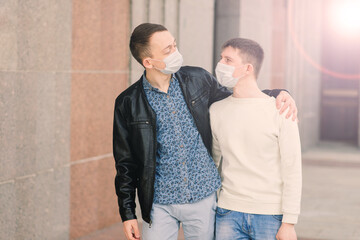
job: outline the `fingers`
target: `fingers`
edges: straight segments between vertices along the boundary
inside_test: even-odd
[[[284,102],[284,103],[280,110],[280,114],[284,113],[285,110],[289,107],[290,103],[288,101]]]
[[[292,118],[293,121],[297,120],[297,124],[299,121],[297,117],[298,111],[296,107]]]
[[[125,227],[124,225],[124,229],[125,235],[127,240],[136,240],[132,237],[132,233],[131,228],[125,228]]]
[[[134,234],[132,235],[136,238],[134,239],[140,239],[140,234],[138,226],[138,225],[137,221],[134,225],[133,223],[133,228]]]
[[[138,220],[134,219],[132,220],[124,221],[124,229],[123,227],[127,240],[139,240],[140,238],[140,234],[137,221]]]
[[[286,120],[287,119],[292,115],[294,114],[295,110],[293,104],[289,104],[289,110],[286,116]]]
[[[124,223],[124,229],[125,235],[127,240],[135,240],[132,235],[131,225],[129,224],[125,225]]]
[[[284,96],[282,93],[282,91],[276,98],[276,105],[277,109],[280,109],[282,104],[282,102],[284,102],[285,101]]]
[[[276,235],[276,240],[280,240],[279,234]]]

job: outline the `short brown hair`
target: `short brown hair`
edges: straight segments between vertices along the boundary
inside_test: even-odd
[[[223,44],[222,49],[223,50],[228,47],[231,47],[239,50],[239,53],[245,63],[249,63],[253,65],[255,77],[257,77],[261,68],[264,57],[264,52],[261,46],[256,42],[252,40],[243,38],[235,38],[229,40]]]
[[[142,59],[145,57],[149,56],[151,57],[149,46],[149,40],[154,33],[163,31],[167,31],[167,30],[164,26],[157,24],[148,23],[144,23],[137,26],[132,33],[130,40],[129,46],[133,57],[142,65]]]

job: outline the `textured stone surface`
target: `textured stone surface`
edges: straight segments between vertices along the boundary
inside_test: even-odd
[[[1,47],[0,54],[0,192],[1,232],[0,239],[69,239],[69,169],[66,165],[70,159],[70,87],[71,47],[71,0],[59,2],[54,0],[18,1],[13,0],[0,2],[0,23],[1,27],[0,40]]]
[[[180,5],[179,28],[179,34],[178,38],[179,46],[179,51],[183,54],[184,60],[184,65],[198,66],[203,68],[212,73],[213,55],[214,22],[214,0],[200,0],[196,1],[190,0],[183,0]]]
[[[35,221],[36,217],[36,213],[35,212],[38,207],[36,201],[35,203],[36,188],[35,184],[36,180],[36,175],[32,174],[16,179],[15,184],[15,208],[13,212],[16,217],[16,226],[15,239],[36,239],[36,226],[37,222]]]
[[[1,28],[0,35],[0,70],[12,70],[16,69],[18,61],[17,40],[17,30],[16,32],[18,18],[17,14],[18,0],[10,0],[6,1],[0,1],[0,24]]]
[[[72,70],[95,70],[102,71],[127,70],[129,59],[128,60],[129,16],[129,1],[125,0],[117,1],[101,1],[93,0],[87,1],[77,0],[73,0],[73,39]]]
[[[103,229],[99,231],[94,232],[88,235],[78,239],[79,240],[126,240],[126,238],[123,231],[123,225],[122,223],[118,223]],[[182,228],[180,228],[177,240],[185,240]],[[142,224],[140,223],[139,222],[139,226],[140,230],[142,228]]]
[[[25,70],[34,70],[38,71],[42,70],[59,71],[70,70],[71,48],[71,0],[60,1],[54,0],[20,0],[17,6],[17,39],[18,61],[18,69]]]
[[[273,10],[272,1],[262,0],[256,0],[252,1],[241,1],[240,8],[240,37],[252,39],[256,41],[261,45],[265,52],[265,56],[260,73],[258,77],[258,84],[261,90],[262,89],[270,88],[271,80],[271,71],[272,49],[272,18]]]
[[[163,23],[166,27],[173,35],[177,40],[178,38],[178,31],[179,27],[178,24],[179,10],[178,12],[179,6],[179,1],[177,0],[168,0],[164,2],[165,6],[164,7],[165,12],[164,15],[164,21]]]
[[[0,182],[9,179],[13,178],[16,174],[16,168],[17,164],[16,157],[16,148],[17,143],[16,141],[17,137],[16,132],[16,115],[14,110],[16,106],[15,89],[17,74],[15,73],[8,73],[0,72],[0,79],[1,77],[0,86],[0,149],[0,166],[1,164],[0,173]]]
[[[129,39],[130,1],[126,0],[116,1],[112,0],[102,1],[92,0],[88,1],[74,0],[72,17],[73,39],[72,57],[71,104],[71,163],[70,238],[74,239],[119,221],[114,185],[115,168],[112,156],[112,136],[114,103],[116,98],[128,85],[129,69],[129,52],[128,43]]]
[[[113,117],[114,105],[116,97],[127,87],[127,74],[95,74],[75,73],[72,75],[71,120],[71,161],[92,157],[105,154],[112,152],[112,139]]]
[[[0,223],[0,240],[4,240],[15,239],[16,225],[16,215],[14,214],[16,209],[16,199],[15,182],[13,181],[8,181],[6,182],[0,183],[0,210],[1,214]]]
[[[100,160],[93,161],[72,165],[71,170],[71,238],[78,238],[94,231],[111,225],[116,222],[120,221],[114,187],[114,180],[115,172],[114,161],[112,157],[108,157]]]
[[[215,26],[215,35],[214,48],[215,50],[214,55],[213,68],[215,69],[216,65],[220,59],[222,45],[228,40],[232,38],[239,37],[240,27],[239,28],[240,22],[240,1],[236,0],[224,0],[220,1],[216,1]]]
[[[360,209],[359,205],[360,199],[360,195],[358,191],[354,191],[354,189],[359,189],[360,185],[358,178],[360,172],[360,168],[346,168],[319,166],[312,166],[304,165],[304,176],[302,204],[302,212],[299,218],[299,222],[296,228],[299,236],[306,238],[319,239],[327,239],[331,240],[346,239],[352,240],[359,239],[360,235],[357,228],[360,224]]]
[[[19,176],[27,175],[32,173],[66,163],[69,159],[69,119],[70,109],[69,105],[70,89],[70,75],[59,73],[35,72],[21,73],[0,73],[2,75],[1,90],[1,105],[3,109],[1,117],[1,150],[2,154],[1,158],[2,166],[1,170],[0,181],[13,178]]]

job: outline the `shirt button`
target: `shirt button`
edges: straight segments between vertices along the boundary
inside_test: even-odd
[[[170,98],[169,94],[168,96],[167,94],[167,98]]]
[[[171,112],[174,114],[177,112],[175,111]]]
[[[187,178],[184,178],[184,181],[187,181]]]
[[[185,165],[185,162],[181,163],[184,165]]]
[[[180,145],[181,148],[185,147],[183,146],[185,145]]]

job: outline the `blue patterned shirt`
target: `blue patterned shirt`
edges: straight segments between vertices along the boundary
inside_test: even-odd
[[[146,95],[150,105],[156,114],[157,151],[156,160],[154,203],[163,204],[180,204],[197,202],[208,196],[219,188],[221,184],[221,180],[216,167],[212,158],[208,152],[196,127],[195,122],[187,106],[180,87],[179,81],[174,77],[171,79],[169,88],[167,93],[163,92],[156,88],[152,87],[143,73],[143,84]]]

